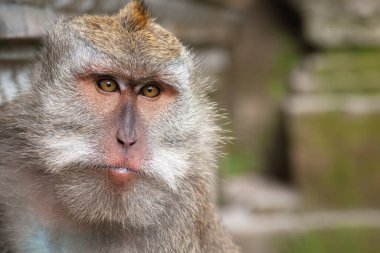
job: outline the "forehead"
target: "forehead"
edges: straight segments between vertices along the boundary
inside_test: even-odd
[[[123,27],[119,19],[112,17],[88,16],[81,16],[70,21],[70,26],[74,28],[73,32],[78,34],[83,39],[89,43],[97,50],[122,61],[127,57],[149,62],[158,64],[174,60],[180,57],[183,47],[176,37],[155,23],[151,22],[143,29],[131,32]]]

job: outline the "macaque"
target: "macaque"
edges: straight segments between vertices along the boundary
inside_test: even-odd
[[[117,14],[112,16],[82,16],[71,18],[62,18],[48,28],[43,48],[32,71],[31,87],[0,109],[0,168],[1,252],[22,253],[103,253],[220,252],[237,253],[237,249],[219,222],[214,206],[214,179],[218,149],[222,139],[221,129],[217,125],[218,111],[206,96],[210,86],[201,80],[191,54],[173,35],[154,22],[141,1],[133,0]]]

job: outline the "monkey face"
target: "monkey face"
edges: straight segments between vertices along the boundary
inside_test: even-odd
[[[205,86],[196,81],[191,56],[176,38],[145,16],[145,12],[135,6],[136,2],[132,3],[114,17],[92,17],[86,16],[59,22],[50,29],[46,42],[46,50],[39,65],[42,75],[33,82],[33,91],[39,102],[37,110],[40,117],[34,141],[39,148],[39,159],[44,162],[46,171],[55,183],[57,197],[62,205],[76,218],[92,223],[107,222],[137,227],[159,224],[161,217],[170,216],[170,208],[181,208],[197,200],[188,201],[196,195],[192,193],[204,188],[199,186],[200,182],[211,183],[206,180],[214,166],[214,147],[217,143],[218,130],[214,122],[214,107],[206,99]]]
[[[89,113],[99,120],[100,129],[108,129],[100,134],[99,146],[95,148],[99,151],[100,164],[95,165],[106,172],[114,182],[122,187],[131,183],[134,178],[148,174],[163,179],[174,189],[176,180],[172,177],[177,177],[175,170],[158,172],[156,168],[159,162],[154,167],[147,163],[153,159],[156,150],[166,148],[157,146],[167,142],[158,136],[154,136],[155,128],[162,129],[163,119],[167,120],[171,111],[175,110],[178,92],[175,88],[157,77],[144,77],[140,79],[132,79],[120,76],[102,75],[98,73],[92,73],[81,77],[78,81],[80,91],[80,95],[88,106]],[[171,127],[167,132],[174,132]]]

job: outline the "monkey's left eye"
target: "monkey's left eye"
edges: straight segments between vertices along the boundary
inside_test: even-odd
[[[118,84],[115,80],[111,79],[100,79],[102,80],[98,80],[97,83],[98,88],[105,92],[114,92],[118,90]]]
[[[157,85],[153,84],[149,84],[142,87],[142,88],[139,93],[143,96],[150,98],[154,98],[158,96],[160,94],[161,90]]]

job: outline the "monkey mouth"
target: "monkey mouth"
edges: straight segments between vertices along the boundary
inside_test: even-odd
[[[137,172],[129,168],[111,168],[109,169],[115,173],[122,174],[137,173]]]
[[[120,186],[129,184],[133,178],[137,178],[135,177],[141,175],[141,173],[135,169],[130,168],[126,167],[122,167],[106,165],[99,165],[101,166],[96,166],[99,171],[105,173],[110,180],[115,184]]]
[[[130,173],[136,174],[140,174],[136,169],[124,167],[120,167],[107,165],[99,165],[95,167],[99,168],[98,169],[107,171],[118,174],[122,175],[125,174],[132,174]]]

